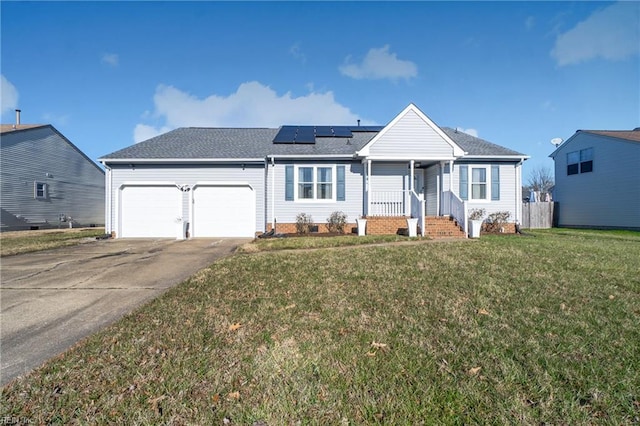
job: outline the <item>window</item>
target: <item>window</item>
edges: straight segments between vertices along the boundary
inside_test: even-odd
[[[593,148],[589,148],[578,151],[571,152],[567,154],[567,175],[572,175],[580,173],[587,173],[593,171]]]
[[[483,166],[479,166],[459,165],[459,197],[463,200],[474,200],[479,201],[500,200],[500,174],[499,165]],[[469,168],[471,173],[469,174]]]
[[[329,200],[333,199],[333,169],[330,167],[298,167],[298,190],[297,199],[313,200],[315,199],[324,200]]]
[[[47,197],[47,185],[46,183],[38,182],[34,182],[34,198],[39,199],[46,199]]]
[[[589,148],[580,151],[580,173],[592,172],[593,168],[593,148]]]
[[[483,200],[487,199],[487,172],[486,168],[472,168],[471,195],[472,200]]]
[[[345,201],[345,166],[294,166],[292,165],[285,168],[285,200],[291,200],[312,201],[316,200],[337,201]]]

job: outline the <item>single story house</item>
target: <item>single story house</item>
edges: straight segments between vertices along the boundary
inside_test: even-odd
[[[90,159],[86,155],[50,124],[20,124],[18,117],[17,124],[1,124],[0,133],[1,223],[1,231],[39,229],[76,226],[100,226],[104,225],[105,193],[105,174],[101,167]]]
[[[469,208],[483,208],[488,212],[509,211],[514,222],[520,220],[522,192],[521,166],[528,156],[450,128],[440,128],[412,103],[385,126],[282,126],[278,128],[179,128],[99,158],[106,170],[106,231],[117,237],[251,237],[272,230],[283,233],[295,232],[296,216],[301,213],[311,215],[321,232],[326,231],[326,219],[335,211],[345,212],[350,227],[356,227],[356,219],[367,218],[366,234],[390,234],[407,227],[407,218],[416,218],[419,234],[432,236],[465,235]]]
[[[579,130],[550,154],[555,164],[555,176],[554,199],[557,203],[558,226],[563,227],[640,230],[640,127],[633,130]]]

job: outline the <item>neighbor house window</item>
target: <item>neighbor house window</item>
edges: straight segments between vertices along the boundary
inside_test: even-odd
[[[472,168],[471,178],[471,196],[472,200],[487,200],[487,168]]]
[[[39,199],[46,199],[47,197],[47,185],[46,183],[38,182],[34,182],[34,198]]]
[[[346,200],[346,165],[341,165],[322,166],[318,165],[311,166],[307,165],[301,166],[291,165],[285,165],[285,201],[326,201],[330,202]]]
[[[584,149],[580,151],[580,173],[592,172],[593,168],[593,148],[587,148],[589,149]]]
[[[567,175],[573,175],[575,174],[593,172],[593,148],[589,148],[578,151],[571,152],[567,154]]]

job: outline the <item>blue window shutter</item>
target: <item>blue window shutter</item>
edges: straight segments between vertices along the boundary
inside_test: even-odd
[[[285,201],[294,201],[294,165],[286,165],[285,168]]]
[[[500,200],[500,184],[499,165],[491,165],[491,200]]]
[[[459,195],[462,200],[468,200],[468,166],[464,165],[460,165],[459,168],[460,169],[459,174],[460,179],[459,180]]]
[[[341,166],[337,166],[337,201],[345,201],[345,167],[346,166],[342,165]]]

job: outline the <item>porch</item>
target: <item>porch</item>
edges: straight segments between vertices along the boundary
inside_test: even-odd
[[[406,218],[414,218],[418,220],[418,235],[437,237],[467,236],[466,224],[467,210],[466,203],[459,199],[450,189],[452,185],[451,178],[452,161],[421,161],[411,160],[403,162],[391,162],[366,160],[365,171],[364,215],[369,221],[367,233],[384,234],[391,234],[407,228]]]

